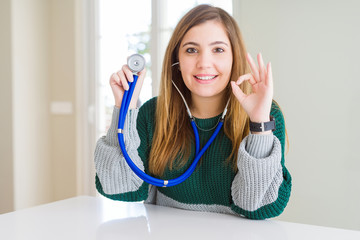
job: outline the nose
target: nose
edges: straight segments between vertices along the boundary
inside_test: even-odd
[[[203,53],[199,53],[197,58],[196,67],[200,69],[206,69],[211,67],[212,65],[212,59],[211,54],[210,54],[206,52],[201,52]]]

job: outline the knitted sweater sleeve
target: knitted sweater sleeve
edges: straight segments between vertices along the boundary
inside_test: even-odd
[[[95,151],[96,186],[99,193],[113,200],[130,201],[141,201],[146,199],[148,194],[148,184],[142,181],[130,168],[127,164],[120,149],[117,137],[117,132],[119,109],[114,107],[111,125],[107,133],[107,135],[100,138],[97,143]],[[137,109],[130,109],[126,117],[124,128],[124,134],[125,146],[128,154],[137,167],[144,171],[144,165],[139,155],[137,150],[140,145],[140,139],[136,128],[137,124],[136,123],[139,110]]]
[[[274,217],[280,215],[286,206],[290,196],[291,188],[291,177],[284,164],[285,128],[284,119],[280,109],[274,102],[271,113],[275,117],[276,125],[276,130],[270,135],[250,135],[245,138],[240,145],[239,149],[237,162],[238,172],[235,177],[232,186],[232,196],[233,202],[232,207],[233,211],[252,219],[264,219]]]

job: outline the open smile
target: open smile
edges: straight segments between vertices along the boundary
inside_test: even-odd
[[[218,77],[218,75],[206,75],[203,74],[199,75],[195,75],[194,77],[196,81],[203,84],[207,84],[210,83]]]

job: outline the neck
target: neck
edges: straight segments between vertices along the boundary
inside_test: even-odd
[[[219,94],[219,95],[211,97],[206,97],[192,96],[192,104],[190,108],[191,110],[192,115],[197,118],[209,118],[214,117],[220,114],[224,111],[225,104],[226,102],[224,98],[224,94]]]

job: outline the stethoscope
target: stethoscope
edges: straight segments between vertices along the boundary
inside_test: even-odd
[[[145,173],[136,166],[131,159],[128,154],[126,150],[124,141],[123,130],[124,125],[126,116],[136,84],[138,77],[137,73],[143,70],[145,66],[145,60],[143,56],[138,54],[134,54],[129,57],[127,62],[130,69],[133,73],[133,82],[129,82],[129,89],[124,92],[123,98],[121,106],[119,115],[118,130],[118,139],[121,150],[126,161],[129,166],[134,173],[140,178],[144,181],[150,184],[161,187],[168,187],[177,185],[181,183],[187,179],[194,171],[200,159],[204,153],[215,139],[218,133],[223,125],[229,102],[228,100],[227,104],[214,132],[204,147],[200,151],[200,143],[199,136],[194,117],[193,117],[187,104],[184,97],[174,82],[171,81],[183,100],[188,112],[195,137],[195,149],[196,155],[194,160],[190,166],[185,172],[184,174],[174,179],[168,180],[164,180],[155,178]],[[179,64],[180,63],[174,63],[172,66]]]

